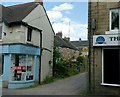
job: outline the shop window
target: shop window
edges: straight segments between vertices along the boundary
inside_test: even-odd
[[[11,62],[11,68],[12,74],[11,72],[12,79],[11,77],[12,81],[20,81],[33,80],[33,72],[34,66],[33,68],[34,64],[34,57],[29,55],[12,55]]]
[[[111,85],[120,85],[120,49],[104,49],[103,52],[103,83]]]
[[[27,41],[30,41],[31,43],[32,33],[32,28],[28,28],[27,37]]]
[[[113,9],[115,10],[111,10],[110,13],[110,30],[118,30],[119,28],[119,16],[120,12],[119,14],[119,9]]]
[[[0,39],[2,39],[2,26],[0,26]]]
[[[27,71],[26,80],[32,80],[33,78],[33,70],[34,58],[33,56],[28,56],[27,59],[27,64],[26,62],[27,66]]]

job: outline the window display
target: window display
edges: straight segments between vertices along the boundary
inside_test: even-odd
[[[32,80],[33,78],[33,65],[34,63],[33,58],[34,60],[33,56],[28,56],[27,61],[27,73],[26,80]]]
[[[11,68],[12,74],[11,72],[12,79],[11,77],[12,81],[20,81],[33,80],[33,69],[34,61],[34,57],[29,55],[12,55],[11,62]]]

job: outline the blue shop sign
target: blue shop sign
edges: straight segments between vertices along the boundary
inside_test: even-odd
[[[103,44],[105,42],[105,38],[103,36],[99,36],[98,38],[97,36],[96,43],[99,44]]]

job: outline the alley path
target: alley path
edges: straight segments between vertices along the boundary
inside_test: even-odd
[[[87,88],[87,73],[80,73],[82,74],[78,74],[74,76],[64,79],[55,81],[55,82],[48,84],[39,86],[34,88],[24,89],[15,89],[9,90],[11,89],[6,89],[4,88],[2,92],[3,92],[3,95],[80,95],[81,92],[85,92]]]

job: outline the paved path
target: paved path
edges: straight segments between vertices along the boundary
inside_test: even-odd
[[[16,89],[12,90],[8,89],[3,89],[3,95],[81,95],[79,94],[87,89],[87,73],[80,73],[82,74],[78,74],[74,76],[64,79],[55,81],[55,82],[48,84],[39,86],[34,88],[24,89]]]

